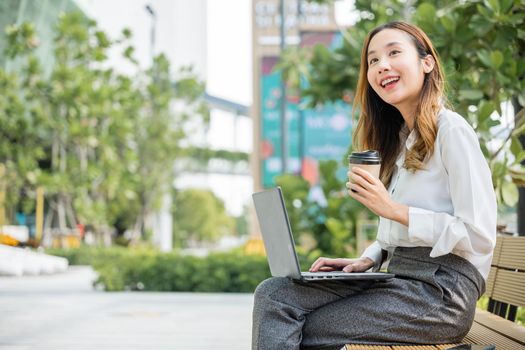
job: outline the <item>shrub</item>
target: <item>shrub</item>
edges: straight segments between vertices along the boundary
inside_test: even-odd
[[[268,265],[265,257],[257,256],[248,256],[239,251],[235,251],[224,253],[213,253],[206,257],[185,256],[177,252],[169,253],[162,253],[152,250],[143,250],[120,248],[84,248],[66,250],[60,249],[49,249],[47,253],[66,257],[72,265],[87,264],[92,266],[97,272],[99,276],[94,284],[108,291],[136,290],[157,291],[219,292],[253,292],[259,283],[270,276]]]

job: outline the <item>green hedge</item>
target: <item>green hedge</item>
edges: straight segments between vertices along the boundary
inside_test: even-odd
[[[137,290],[156,291],[226,292],[253,292],[259,283],[270,276],[268,265],[265,257],[245,255],[238,251],[223,253],[213,253],[206,257],[185,256],[178,253],[162,253],[151,250],[140,250],[125,248],[82,248],[78,249],[51,249],[46,252],[50,254],[66,257],[72,265],[90,265],[100,274],[94,284],[108,291]]]
[[[138,290],[155,291],[221,292],[253,292],[259,283],[270,276],[266,257],[254,256],[248,256],[238,251],[212,254],[203,258],[182,255],[176,252],[172,253],[162,253],[148,249],[136,249],[119,247],[105,248],[91,248],[84,247],[77,249],[48,249],[45,253],[66,257],[71,265],[91,265],[100,274],[94,284],[108,291]],[[300,254],[301,268],[305,271],[315,258]],[[525,325],[525,309],[519,308],[517,324]],[[478,307],[487,309],[488,297],[482,297],[478,302]]]

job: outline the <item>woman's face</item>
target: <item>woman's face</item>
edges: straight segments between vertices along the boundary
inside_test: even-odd
[[[417,105],[418,98],[423,86],[424,75],[432,70],[433,66],[432,56],[428,56],[424,59],[420,59],[415,46],[410,36],[406,33],[400,30],[394,29],[384,29],[375,35],[371,40],[368,47],[368,67],[367,78],[369,83],[376,93],[380,96],[382,100],[396,107],[401,111],[413,108]]]

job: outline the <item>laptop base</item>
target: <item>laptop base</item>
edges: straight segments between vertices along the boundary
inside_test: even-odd
[[[383,280],[392,278],[395,275],[390,273],[374,272],[364,272],[352,273],[337,271],[331,272],[301,272],[302,281],[308,281],[331,280],[329,279],[337,280]]]

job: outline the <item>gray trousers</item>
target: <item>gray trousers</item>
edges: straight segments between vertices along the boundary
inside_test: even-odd
[[[387,271],[397,274],[395,278],[383,281],[331,281],[309,282],[294,281],[287,278],[271,278],[264,281],[257,287],[254,297],[252,344],[252,350],[323,349],[340,349],[348,343],[393,345],[398,344],[458,343],[468,333],[473,321],[477,299],[485,292],[485,281],[474,266],[466,260],[453,254],[434,258],[429,258],[430,248],[425,247],[409,248],[400,247],[395,250]]]

